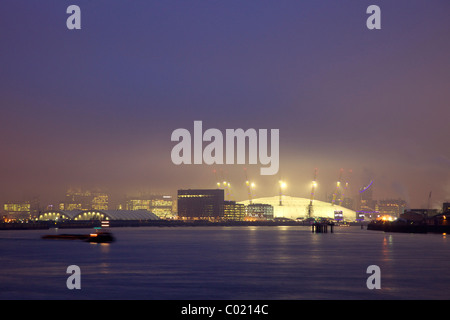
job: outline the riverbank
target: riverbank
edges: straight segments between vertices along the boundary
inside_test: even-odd
[[[378,221],[374,222],[368,223],[367,230],[390,232],[413,233],[450,233],[450,225],[438,225],[422,223],[414,223],[394,221],[390,222],[391,221]]]
[[[214,222],[203,220],[196,220],[192,221],[178,220],[109,220],[109,228],[120,227],[174,227],[217,226],[311,226],[311,222],[302,222],[290,220],[260,221],[228,221]],[[52,228],[59,228],[63,229],[74,228],[90,228],[101,227],[101,220],[91,220],[89,221],[63,221],[59,222],[49,221],[38,221],[18,222],[0,223],[0,230],[44,230]],[[361,226],[361,223],[349,223],[349,225]]]

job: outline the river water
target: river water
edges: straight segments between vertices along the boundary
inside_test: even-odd
[[[333,233],[314,234],[309,227],[295,226],[273,227],[161,227],[111,228],[116,240],[113,244],[94,244],[73,240],[42,240],[41,235],[60,233],[88,233],[93,230],[25,230],[0,231],[0,299],[85,299],[218,300],[247,300],[372,299],[450,299],[450,238],[441,234],[408,234],[363,230],[359,227],[335,227]],[[76,265],[80,268],[81,289],[69,290],[65,284],[70,274],[66,273],[69,265]],[[368,289],[366,282],[370,275],[366,269],[373,264],[380,268],[381,289]]]

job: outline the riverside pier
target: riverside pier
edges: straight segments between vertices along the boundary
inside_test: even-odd
[[[328,231],[328,227],[330,227],[330,232],[333,233],[333,231],[334,223],[330,222],[316,222],[311,225],[312,229],[312,233],[327,233]]]

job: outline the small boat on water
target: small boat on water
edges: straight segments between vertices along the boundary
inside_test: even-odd
[[[99,243],[107,243],[112,242],[115,240],[113,236],[110,232],[95,232],[97,233],[85,234],[64,234],[50,235],[46,235],[42,236],[42,239],[69,240],[80,240],[88,242]]]

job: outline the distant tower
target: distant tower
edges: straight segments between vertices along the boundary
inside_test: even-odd
[[[374,210],[373,191],[373,179],[367,186],[363,187],[361,187],[359,191],[360,201],[360,210],[365,210],[372,211]]]

